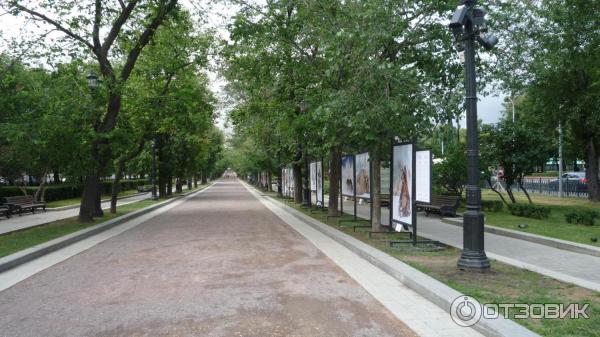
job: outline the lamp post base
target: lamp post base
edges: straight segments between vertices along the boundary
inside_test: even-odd
[[[459,269],[468,271],[485,272],[490,271],[490,263],[486,255],[484,247],[484,214],[478,210],[467,210],[463,216],[463,246],[464,248],[457,264]]]
[[[462,253],[457,263],[457,266],[460,270],[485,273],[490,271],[490,263],[484,251],[470,251],[466,250],[462,252]]]

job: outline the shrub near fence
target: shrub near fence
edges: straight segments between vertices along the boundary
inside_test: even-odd
[[[517,216],[532,218],[537,219],[547,219],[551,211],[549,207],[531,204],[509,204],[508,208],[511,214]]]
[[[595,225],[595,221],[600,215],[597,211],[583,210],[581,211],[576,211],[570,212],[565,215],[565,218],[568,223],[574,223],[586,225],[591,226]]]
[[[49,202],[61,200],[81,197],[82,193],[82,186],[70,184],[61,184],[57,185],[46,185],[45,200]],[[4,197],[24,195],[19,187],[11,186],[5,186],[0,188],[0,202],[2,202]],[[121,190],[132,190],[137,188],[137,186],[148,184],[148,180],[142,179],[136,180],[124,180],[120,182]],[[112,181],[101,181],[102,194],[110,194],[112,187]],[[27,186],[25,189],[28,195],[33,195],[37,189],[37,187]]]

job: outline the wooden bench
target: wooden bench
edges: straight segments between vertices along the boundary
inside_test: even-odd
[[[33,214],[37,208],[41,208],[46,212],[46,202],[41,202],[35,201],[34,197],[29,195],[25,196],[19,196],[5,197],[6,203],[12,211],[16,212],[20,215],[24,212],[22,211],[30,210]]]
[[[137,191],[141,193],[142,192],[148,192],[152,191],[152,185],[139,185],[141,186],[137,186]]]
[[[382,207],[388,207],[390,204],[390,198],[389,194],[382,194],[384,193],[380,194],[380,202]]]
[[[8,206],[0,205],[0,214],[5,216],[6,218],[10,218],[12,213],[11,209]]]
[[[425,203],[417,202],[416,205],[417,209],[425,211],[427,215],[432,212],[438,213],[443,216],[445,215],[452,216],[456,216],[456,211],[460,204],[460,196],[431,195],[431,203]]]

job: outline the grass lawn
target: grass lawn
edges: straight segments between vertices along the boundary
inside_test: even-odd
[[[78,198],[74,198],[54,201],[46,203],[48,208],[53,208],[67,206],[75,205],[80,203],[81,202],[81,198],[79,196]],[[119,193],[118,196],[121,197],[132,195],[138,193],[137,190],[127,190]],[[108,194],[102,196],[102,200],[109,199],[112,197]]]
[[[117,207],[117,214],[112,214],[106,211],[104,217],[95,219],[90,223],[82,223],[78,222],[77,217],[74,217],[56,221],[45,225],[24,230],[3,235],[0,235],[0,257],[5,256],[36,245],[74,232],[112,219],[160,202],[160,201],[144,200]]]
[[[388,246],[387,240],[403,238],[396,234],[375,234],[370,240],[365,229],[357,229],[354,233],[351,222],[342,221],[342,226],[338,226],[335,217],[327,220],[325,214],[321,212],[313,214],[286,200],[285,203],[310,216],[389,254],[453,288],[462,293],[473,297],[484,303],[590,303],[589,315],[590,319],[513,319],[518,323],[530,329],[543,336],[561,337],[566,336],[600,336],[600,293],[552,279],[539,274],[498,262],[493,260],[491,272],[484,274],[476,274],[461,271],[457,269],[456,264],[461,250],[450,247],[444,247],[440,250],[435,250],[433,246],[420,245],[415,248],[409,245],[399,245],[392,248]],[[510,312],[509,317],[513,316],[515,312]],[[274,197],[274,193],[267,193]]]
[[[552,209],[548,219],[544,219],[540,220],[514,216],[507,211],[506,206],[501,212],[486,212],[486,224],[550,237],[592,245],[600,247],[600,242],[592,242],[590,238],[595,237],[600,239],[600,219],[597,219],[596,226],[588,226],[577,224],[570,224],[566,222],[565,217],[566,213],[576,210],[600,210],[600,205],[591,202],[587,199],[581,198],[562,198],[551,196],[547,196],[532,194],[532,201],[536,204],[548,206]],[[494,192],[488,190],[484,190],[482,196],[484,200],[501,200]],[[516,193],[515,195],[518,202],[523,203],[527,203],[528,201],[523,193]],[[519,229],[518,224],[526,224],[529,226],[525,229]]]

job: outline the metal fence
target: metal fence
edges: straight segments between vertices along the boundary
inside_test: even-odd
[[[545,177],[527,177],[523,179],[523,186],[528,193],[537,193],[541,194],[559,196],[559,186],[557,178]],[[563,195],[571,197],[588,197],[587,184],[581,183],[573,180],[569,181],[563,180]],[[513,190],[516,192],[523,192],[516,182],[513,186]],[[506,190],[506,184],[501,181],[502,188]],[[486,183],[486,188],[488,187]]]

